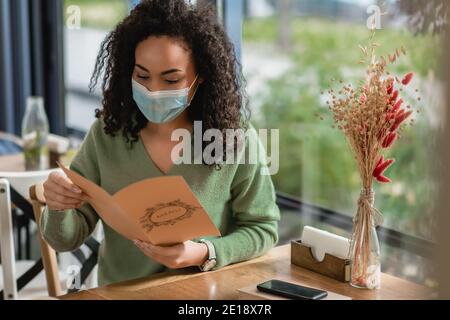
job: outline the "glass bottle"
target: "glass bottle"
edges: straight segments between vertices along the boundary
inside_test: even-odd
[[[44,108],[43,97],[29,97],[27,100],[27,105],[25,114],[22,123],[22,128],[23,150],[25,158],[25,164],[26,170],[45,170],[49,168],[49,161],[48,140],[49,128],[47,116]]]

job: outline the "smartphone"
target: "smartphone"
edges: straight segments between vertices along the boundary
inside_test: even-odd
[[[326,298],[329,294],[325,291],[316,289],[302,286],[278,280],[271,280],[258,285],[257,284],[257,289],[262,292],[268,293],[292,299],[303,300],[320,300]]]

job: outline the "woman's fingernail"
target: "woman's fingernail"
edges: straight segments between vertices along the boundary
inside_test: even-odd
[[[72,187],[72,191],[76,193],[81,193],[82,192],[79,188],[75,187]]]

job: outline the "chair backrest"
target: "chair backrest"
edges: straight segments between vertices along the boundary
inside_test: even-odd
[[[43,208],[47,204],[44,195],[44,189],[42,183],[38,183],[30,187],[30,191],[29,191],[34,213],[38,228],[39,239],[41,252],[47,283],[48,292],[49,296],[54,297],[61,295],[62,293],[56,254],[55,250],[47,243],[43,237],[41,232],[39,223]]]
[[[42,212],[46,204],[43,183],[38,183],[30,187],[29,195],[33,208],[39,234],[41,253],[43,263],[46,277],[49,296],[54,297],[61,295],[62,291],[57,260],[57,255],[55,251],[46,241],[43,237],[41,232],[39,223]],[[86,240],[84,244],[91,252],[90,256],[86,257],[81,249],[78,249],[72,252],[72,253],[81,264],[80,275],[80,285],[84,284],[91,273],[94,269],[97,263],[98,253],[100,244],[94,237],[90,236]],[[68,293],[77,292],[80,288],[69,288]],[[76,280],[75,277],[72,281],[72,285],[76,285]]]
[[[4,178],[8,180],[10,184],[23,198],[28,199],[29,197],[29,187],[44,182],[52,172],[57,172],[64,173],[60,168],[54,169],[38,171],[25,171],[21,172],[7,171],[0,171],[0,178]]]

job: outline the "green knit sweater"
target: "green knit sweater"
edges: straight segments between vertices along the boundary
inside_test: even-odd
[[[217,256],[217,269],[235,263],[255,258],[269,251],[278,242],[277,227],[280,214],[275,202],[275,192],[270,176],[262,175],[261,171],[266,166],[260,161],[256,164],[244,164],[226,165],[220,170],[204,165],[186,164],[174,166],[168,174],[172,176],[183,176],[222,234],[222,238],[209,238],[215,247]],[[70,168],[99,185],[112,195],[129,185],[142,180],[163,175],[150,158],[141,139],[130,146],[121,135],[112,136],[104,134],[102,121],[97,119],[84,140],[78,153],[72,162]],[[144,277],[160,272],[167,271],[165,267],[147,257],[129,240],[120,235],[104,223],[104,239],[101,244],[98,259],[98,277],[100,286],[122,281]],[[56,250],[60,252],[72,251],[81,246],[94,229],[100,217],[88,203],[79,209],[57,212],[45,208],[40,223],[44,238]],[[248,153],[250,140],[261,145],[254,129],[251,134],[246,136],[245,148]],[[245,151],[238,152],[238,157],[245,156]]]

